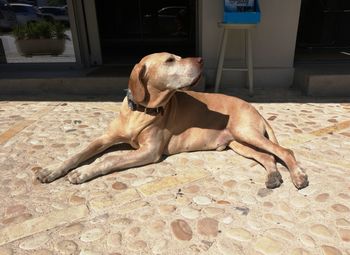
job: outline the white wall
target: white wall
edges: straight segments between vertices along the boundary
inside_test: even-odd
[[[261,16],[261,21],[253,32],[254,84],[257,87],[289,87],[293,82],[294,70],[293,66],[295,46],[301,0],[260,0]],[[221,40],[222,31],[218,28],[218,22],[222,21],[223,9],[223,1],[217,0],[200,0],[200,25],[202,30],[200,34],[200,50],[205,62],[205,70],[207,77],[207,83],[213,84],[215,79],[218,51]],[[242,31],[232,31],[229,36],[226,55],[226,65],[241,63],[244,56],[244,36]],[[245,82],[245,73],[239,73],[230,71],[226,71],[223,75],[220,87],[231,86],[242,86]]]

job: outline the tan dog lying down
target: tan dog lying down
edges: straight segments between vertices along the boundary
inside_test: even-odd
[[[67,160],[57,167],[39,170],[36,177],[42,182],[50,182],[69,173],[68,178],[71,183],[77,184],[118,170],[135,167],[157,162],[161,159],[162,155],[169,155],[183,152],[203,150],[222,150],[228,147],[243,156],[254,159],[264,166],[267,171],[266,187],[271,188],[279,187],[283,181],[281,176],[276,167],[275,156],[284,162],[290,172],[291,178],[296,188],[301,189],[308,185],[308,177],[299,167],[294,157],[293,152],[278,145],[273,131],[265,119],[249,103],[237,98],[220,94],[200,93],[186,90],[195,85],[200,80],[203,62],[201,58],[184,58],[168,53],[156,53],[144,57],[132,70],[129,82],[129,92],[122,104],[119,116],[111,123],[107,133],[93,141],[86,149]],[[122,156],[108,156],[104,160],[87,165],[78,167],[81,163],[117,143],[128,143],[135,149]]]

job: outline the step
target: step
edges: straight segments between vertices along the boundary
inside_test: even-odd
[[[115,76],[108,73],[98,73],[98,75],[87,73],[70,72],[60,73],[45,72],[41,73],[18,73],[14,75],[5,75],[0,78],[0,90],[2,96],[20,96],[18,95],[33,96],[53,95],[56,96],[62,95],[77,96],[124,96],[128,87],[128,75]],[[204,77],[194,89],[198,91],[204,91],[205,87],[205,79]]]
[[[350,64],[335,64],[333,65],[319,65],[303,67],[297,67],[295,71],[294,84],[302,90],[306,95],[313,96],[350,96]]]
[[[89,96],[91,95],[96,96],[109,95],[113,94],[120,95],[125,94],[124,90],[127,89],[128,77],[59,77],[49,78],[6,78],[0,79],[0,90],[2,95],[41,95],[45,94],[54,95],[74,95],[78,96],[83,95]]]

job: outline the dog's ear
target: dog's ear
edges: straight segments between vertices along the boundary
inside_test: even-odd
[[[146,76],[146,67],[143,63],[143,65],[139,64],[136,64],[133,69],[131,73],[128,85],[129,88],[133,97],[133,99],[136,103],[140,103],[144,101],[146,96],[146,85],[147,81]]]

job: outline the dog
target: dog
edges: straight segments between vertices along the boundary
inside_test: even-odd
[[[220,151],[228,148],[245,157],[254,159],[264,167],[267,172],[266,187],[271,189],[279,187],[284,182],[276,166],[276,159],[281,160],[288,169],[293,183],[298,190],[308,186],[308,178],[305,172],[299,167],[292,151],[279,145],[271,126],[258,112],[252,105],[238,98],[221,94],[193,92],[189,89],[198,83],[202,74],[203,62],[202,58],[182,58],[173,54],[162,52],[145,56],[132,70],[128,84],[128,92],[122,104],[118,118],[112,121],[106,133],[96,139],[82,151],[55,167],[44,168],[36,173],[37,179],[44,183],[51,182],[67,174],[70,182],[74,184],[79,184],[90,180],[96,177],[124,169],[146,165],[160,161],[163,155],[170,155],[185,152],[204,150],[216,150]],[[113,156],[108,156],[104,159],[91,164],[78,167],[81,163],[102,152],[116,143],[128,143],[134,148],[125,155]]]

